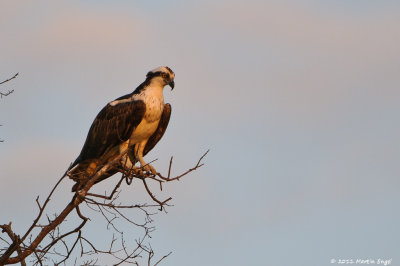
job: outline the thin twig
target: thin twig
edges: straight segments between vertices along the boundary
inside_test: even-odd
[[[137,259],[145,259],[143,255],[147,253],[147,259],[149,266],[151,259],[155,256],[150,244],[146,245],[143,241],[149,237],[149,233],[153,231],[155,227],[149,226],[152,221],[151,215],[155,214],[147,210],[150,208],[160,207],[161,212],[172,198],[161,201],[156,198],[147,183],[147,179],[153,180],[159,182],[161,190],[163,182],[168,182],[179,179],[202,166],[201,160],[207,155],[208,150],[199,160],[195,166],[177,177],[172,178],[170,177],[172,166],[172,156],[171,158],[168,171],[168,177],[164,177],[159,173],[155,175],[149,172],[144,171],[140,168],[120,169],[123,174],[109,196],[89,193],[89,191],[99,178],[112,169],[119,166],[120,161],[123,154],[104,165],[100,166],[92,176],[86,178],[75,193],[71,200],[60,214],[56,215],[52,219],[44,212],[56,189],[68,173],[68,171],[59,179],[42,205],[39,203],[39,197],[36,198],[36,203],[39,209],[39,213],[26,233],[21,238],[12,231],[11,224],[7,225],[0,225],[1,229],[8,234],[12,242],[1,239],[8,244],[8,249],[0,255],[0,264],[24,263],[25,258],[32,253],[36,258],[36,264],[42,265],[43,260],[47,260],[46,254],[63,257],[59,262],[52,261],[57,265],[64,263],[69,259],[72,252],[79,242],[81,249],[81,256],[96,253],[108,254],[115,258],[119,263],[117,264],[128,263],[139,265]],[[82,235],[82,229],[89,219],[83,215],[78,206],[84,201],[89,208],[96,206],[95,211],[99,212],[104,218],[108,222],[107,227],[111,228],[120,234],[121,238],[120,248],[114,246],[117,238],[113,237],[108,251],[96,249],[94,245]],[[125,205],[116,203],[120,192],[119,188],[124,178],[136,178],[142,180],[145,190],[156,204],[151,205],[145,204]],[[121,218],[127,222],[145,229],[145,233],[144,237],[137,240],[137,247],[130,251],[124,239],[123,231],[116,227],[117,223],[113,222],[118,218]],[[74,209],[82,221],[76,228],[62,234],[59,226]],[[138,223],[125,214],[128,209],[138,209],[144,213],[146,220],[142,223]],[[39,245],[45,237],[50,238],[50,243],[43,248]],[[35,228],[40,228],[38,235],[32,240],[32,230]],[[69,243],[66,238],[77,232],[74,242]],[[38,224],[45,214],[46,215],[48,224]],[[98,260],[88,260],[83,265],[94,265]],[[63,249],[62,252],[57,251],[55,246],[58,242]],[[89,243],[90,247],[88,251],[85,250],[83,242]],[[171,254],[171,252],[159,260],[155,265],[159,264],[161,261]],[[19,253],[14,257],[10,257],[16,250]],[[94,198],[101,198],[105,202],[99,202]],[[28,238],[29,245],[23,243]]]
[[[4,93],[2,92],[0,92],[0,98],[2,98],[9,95],[14,92],[14,90],[10,90]],[[8,79],[1,82],[0,81],[0,85],[10,81],[18,76],[19,73],[16,73],[14,76]],[[0,141],[0,142],[4,142],[2,141]]]
[[[166,255],[163,256],[158,262],[153,265],[156,266],[161,262],[161,261],[167,257],[172,254],[172,251],[170,252]]]
[[[14,92],[14,89],[10,90],[4,93],[2,92],[0,92],[0,98],[2,98],[8,96]]]
[[[20,73],[16,73],[14,76],[8,79],[1,82],[0,81],[0,85],[5,83],[11,80],[16,78],[19,74]]]
[[[191,168],[182,174],[173,178],[170,178],[170,175],[168,174],[168,177],[164,177],[159,173],[157,173],[157,176],[161,178],[162,180],[169,181],[178,180],[189,173],[195,170],[196,170],[204,165],[205,164],[200,164],[203,158],[207,155],[210,150],[207,150],[201,157],[197,163],[193,168]],[[169,173],[170,173],[172,164],[172,158],[171,156],[170,164],[168,172]]]

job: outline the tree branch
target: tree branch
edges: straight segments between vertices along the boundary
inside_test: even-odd
[[[145,238],[149,237],[149,233],[153,231],[154,227],[147,225],[153,221],[151,217],[154,213],[148,212],[148,208],[159,207],[161,211],[172,198],[170,197],[163,201],[158,200],[147,184],[147,179],[156,181],[160,183],[160,190],[162,182],[167,182],[178,180],[189,173],[204,165],[201,162],[209,151],[207,151],[199,160],[196,165],[177,177],[170,178],[172,163],[172,156],[171,158],[168,171],[168,177],[164,177],[159,173],[155,175],[151,173],[145,172],[140,169],[121,169],[122,176],[117,183],[109,196],[90,193],[88,192],[98,179],[111,169],[117,167],[123,154],[122,154],[110,162],[98,168],[94,174],[86,179],[84,185],[74,193],[71,200],[60,213],[51,220],[47,215],[47,224],[42,225],[38,224],[42,217],[55,191],[68,174],[67,170],[52,189],[43,204],[42,206],[39,201],[39,197],[36,198],[36,202],[39,212],[32,224],[21,239],[11,228],[11,222],[8,224],[0,225],[3,233],[7,233],[8,237],[12,240],[10,244],[2,238],[2,240],[9,244],[4,253],[0,255],[0,265],[17,263],[20,262],[23,266],[25,258],[33,254],[36,258],[38,264],[42,265],[42,260],[47,259],[45,254],[51,254],[64,257],[61,261],[55,264],[65,263],[70,257],[73,251],[79,243],[81,247],[81,256],[85,254],[90,254],[91,252],[86,251],[83,245],[83,241],[89,244],[94,253],[100,253],[109,254],[119,261],[117,265],[123,263],[130,263],[137,264],[136,259],[141,257],[141,252],[146,252],[148,256],[148,261],[149,265],[154,253],[151,246],[145,246],[143,242]],[[108,251],[97,250],[91,242],[83,236],[82,230],[89,219],[83,215],[79,207],[82,202],[85,202],[87,206],[94,205],[97,209],[92,208],[103,216],[107,222],[107,227],[111,226],[112,229],[121,236],[121,249],[114,249],[113,247],[115,240],[114,235]],[[156,204],[152,205],[145,204],[123,205],[115,202],[119,194],[118,190],[120,187],[123,179],[130,180],[136,178],[142,180],[145,189],[148,194]],[[135,226],[143,228],[145,232],[144,237],[136,241],[137,247],[129,252],[123,236],[123,231],[118,229],[114,221],[117,218],[121,218],[125,221]],[[80,224],[73,229],[62,234],[59,227],[66,219],[66,217],[75,209],[78,217],[82,220]],[[135,210],[142,211],[146,217],[144,223],[138,223],[128,217],[122,210]],[[60,253],[53,248],[59,242],[65,249],[65,254]],[[76,234],[70,248],[66,241],[67,237]],[[40,228],[39,232],[32,242],[32,233],[34,228]],[[42,242],[46,237],[50,237],[50,242],[42,248],[40,246]],[[85,262],[85,265],[92,265],[98,260]],[[158,261],[156,265],[171,254],[171,252]],[[101,198],[105,202],[99,202],[94,198]],[[29,236],[29,244],[24,244],[24,242]],[[15,250],[17,254],[11,257]],[[131,183],[127,181],[127,186]]]
[[[10,81],[13,79],[15,79],[19,74],[20,73],[16,73],[14,76],[8,79],[1,82],[0,81],[0,85]]]

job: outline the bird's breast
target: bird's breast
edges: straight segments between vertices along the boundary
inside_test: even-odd
[[[163,100],[156,97],[147,97],[147,99],[145,99],[146,109],[146,111],[143,118],[149,122],[159,121],[161,117],[163,110],[164,104]]]
[[[156,97],[147,97],[143,99],[146,105],[146,111],[141,122],[139,124],[134,130],[132,134],[130,139],[130,143],[133,144],[141,142],[148,139],[153,135],[157,128],[162,114],[164,105],[163,100]]]
[[[146,109],[144,116],[144,120],[145,119],[149,122],[158,121],[160,118],[162,114],[164,106],[164,101],[162,91],[162,89],[149,87],[151,88],[148,88],[143,92],[139,94],[134,96],[134,99],[143,101],[145,103]]]
[[[139,143],[150,138],[153,135],[157,128],[159,123],[159,120],[154,121],[150,122],[145,119],[143,119],[140,123],[134,130],[131,136],[130,141],[130,145],[134,144]]]

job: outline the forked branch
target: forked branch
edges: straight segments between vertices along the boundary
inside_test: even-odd
[[[123,263],[130,263],[137,264],[136,259],[141,257],[142,252],[147,253],[149,262],[154,255],[154,251],[143,243],[144,239],[148,237],[150,232],[154,230],[154,227],[148,225],[153,221],[151,217],[154,213],[149,211],[149,208],[160,207],[160,211],[165,207],[172,198],[170,197],[163,201],[158,200],[147,184],[148,180],[153,180],[160,183],[160,189],[162,183],[177,180],[204,165],[201,162],[208,152],[208,150],[199,160],[196,165],[178,176],[170,178],[172,163],[172,156],[170,161],[167,178],[159,173],[156,175],[137,169],[120,170],[124,174],[115,185],[110,195],[99,195],[88,192],[91,188],[101,176],[119,163],[122,156],[116,158],[112,161],[98,169],[87,181],[84,186],[73,195],[71,200],[59,214],[55,215],[54,219],[47,218],[47,224],[41,225],[39,222],[43,216],[50,200],[56,190],[67,175],[66,171],[52,189],[45,201],[41,204],[37,196],[36,202],[39,212],[32,224],[21,238],[11,229],[11,222],[0,226],[4,234],[5,232],[11,241],[7,241],[2,237],[3,242],[7,243],[8,247],[0,250],[0,252],[4,251],[0,256],[0,265],[19,263],[23,265],[26,258],[32,254],[36,259],[36,263],[41,265],[47,254],[62,256],[62,260],[55,264],[64,263],[71,255],[76,246],[80,245],[81,252],[81,256],[96,253],[110,254],[118,261],[117,265]],[[84,235],[83,229],[89,218],[84,216],[79,207],[82,202],[105,218],[110,228],[120,235],[121,243],[121,249],[113,249],[116,239],[112,239],[109,251],[102,251],[96,248]],[[119,193],[118,191],[124,179],[130,184],[133,178],[142,180],[145,190],[156,204],[151,205],[145,204],[137,204],[127,205],[116,203]],[[114,221],[117,217],[133,225],[144,229],[145,233],[144,238],[137,240],[137,247],[129,252],[123,236],[123,231],[118,229]],[[81,220],[80,224],[73,229],[62,234],[59,226],[64,222],[66,218],[74,209]],[[143,213],[145,218],[145,222],[141,223],[136,222],[125,214],[122,210],[136,210]],[[60,242],[66,251],[66,254],[62,254],[53,248]],[[46,237],[50,239],[49,243],[43,246],[41,244]],[[35,227],[40,229],[36,236],[32,237]],[[74,240],[69,242],[65,240],[75,234]],[[169,254],[161,258],[156,264],[157,264],[169,255]],[[88,243],[91,251],[87,251],[87,245]],[[96,261],[87,263],[91,266]],[[103,202],[96,200],[101,198]],[[122,252],[123,255],[117,255]],[[12,257],[15,252],[17,253]]]
[[[2,98],[9,95],[15,91],[13,90],[9,90],[6,92],[0,92],[0,98]],[[13,79],[15,79],[19,74],[20,73],[16,73],[14,76],[1,82],[0,81],[0,85],[1,85],[12,80]]]

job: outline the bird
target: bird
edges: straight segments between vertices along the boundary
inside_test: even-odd
[[[113,175],[123,169],[130,169],[134,168],[136,163],[140,163],[140,169],[155,175],[157,172],[153,166],[145,162],[143,158],[160,140],[164,134],[168,126],[171,114],[171,105],[164,102],[163,90],[166,85],[170,86],[172,91],[175,86],[175,74],[168,66],[162,66],[152,70],[147,73],[145,81],[140,84],[134,91],[109,102],[98,114],[94,120],[90,128],[80,154],[67,170],[68,176],[76,182],[71,191],[79,191],[94,174],[103,166],[119,157],[121,158],[118,165],[108,170],[97,179],[95,184]]]

